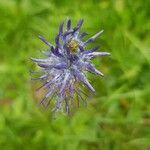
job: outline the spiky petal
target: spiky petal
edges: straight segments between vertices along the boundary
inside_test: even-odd
[[[62,104],[65,103],[66,112],[69,112],[69,104],[71,100],[75,95],[79,95],[82,99],[81,95],[83,92],[81,94],[81,87],[79,87],[80,83],[84,85],[85,85],[90,91],[95,92],[95,90],[85,75],[87,70],[88,71],[97,75],[99,75],[103,76],[103,74],[95,68],[91,61],[92,58],[98,56],[106,56],[110,54],[111,53],[105,52],[97,52],[95,51],[99,49],[99,46],[95,46],[95,47],[89,50],[86,49],[87,44],[91,43],[92,42],[98,37],[102,34],[103,30],[97,33],[87,40],[83,42],[82,38],[88,34],[85,32],[80,33],[80,30],[83,23],[83,19],[79,20],[76,27],[72,28],[71,27],[71,21],[68,17],[66,23],[66,30],[63,29],[64,23],[60,23],[58,34],[56,35],[55,42],[55,46],[50,43],[44,37],[40,36],[39,35],[39,39],[45,43],[48,46],[49,50],[48,52],[42,51],[42,53],[47,57],[43,59],[31,58],[32,62],[33,61],[41,68],[43,73],[40,77],[36,78],[37,79],[41,80],[45,83],[39,88],[46,88],[48,92],[45,96],[41,101],[42,104],[46,102],[48,98],[53,96],[54,95],[56,102],[55,101],[56,106],[55,110],[56,112],[60,110],[62,108]],[[50,102],[50,99],[47,104],[47,106]]]

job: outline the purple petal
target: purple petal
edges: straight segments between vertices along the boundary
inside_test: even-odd
[[[91,91],[95,92],[95,90],[89,82],[83,73],[76,69],[75,68],[74,73],[75,77],[80,81],[84,83]]]
[[[66,25],[67,31],[70,30],[71,26],[71,20],[67,18]]]
[[[63,97],[61,97],[57,103],[56,106],[56,112],[57,112],[61,109],[62,105],[62,103]]]
[[[50,57],[51,56],[51,52],[49,51],[41,51],[41,53],[48,57]]]
[[[80,29],[82,25],[84,20],[82,19],[80,20],[79,21],[77,25],[78,29]]]
[[[31,56],[31,60],[38,63],[47,63],[49,61],[46,59],[42,59],[32,58]]]
[[[67,44],[66,42],[63,46],[63,47],[67,53],[68,56],[70,56],[70,50],[67,46]]]
[[[98,56],[106,56],[111,54],[107,52],[93,52],[86,55],[93,57]]]
[[[85,43],[84,41],[84,46],[91,42],[92,42],[99,36],[103,33],[103,30],[97,33],[86,41]]]
[[[49,86],[57,82],[58,80],[62,75],[63,74],[55,76],[52,80],[47,81],[42,87],[45,88],[43,87],[49,88]]]
[[[54,93],[54,89],[53,89],[51,90],[50,90],[40,102],[40,104],[44,104],[44,101],[50,96]]]
[[[49,68],[53,65],[41,63],[38,63],[38,67],[39,66],[43,68]]]
[[[58,34],[55,39],[56,45],[58,47],[60,47],[60,35]]]
[[[69,106],[68,101],[69,100],[65,99],[65,108],[67,113],[69,113]]]
[[[59,69],[66,69],[67,67],[68,66],[64,63],[54,64],[46,64],[38,63],[39,66],[43,68],[47,68],[52,69],[52,68]]]
[[[59,27],[59,35],[62,35],[63,33],[63,23],[61,23]]]
[[[55,91],[53,89],[51,90],[46,94],[45,98],[47,98]]]
[[[47,78],[47,74],[45,74],[41,76],[36,78],[30,78],[33,80],[37,80],[46,79]]]
[[[79,20],[79,21],[76,27],[74,28],[73,29],[73,35],[76,35],[74,34],[78,35],[80,33],[78,33],[83,23],[83,19]]]
[[[66,31],[63,35],[63,40],[66,41],[66,37],[69,35],[72,35],[73,33],[73,31]]]
[[[92,53],[100,48],[98,47],[100,46],[96,46],[90,50],[86,50],[81,54],[87,54]]]
[[[69,80],[69,84],[70,96],[73,97],[74,93],[74,85],[73,87],[74,84],[72,80]]]
[[[68,81],[69,77],[69,73],[66,73],[66,74],[62,82],[62,83],[60,91],[61,95],[64,95],[64,91]]]
[[[88,62],[85,62],[84,64],[87,70],[95,74],[97,74],[103,76],[104,76],[103,73],[102,73],[96,69],[93,65]]]
[[[44,37],[40,36],[38,36],[40,40],[41,40],[47,45],[51,47],[52,46],[54,46],[48,42]]]
[[[81,39],[85,36],[89,34],[85,32],[84,32],[80,34],[79,39]]]
[[[51,46],[51,50],[54,55],[59,57],[63,57],[63,55],[59,52],[59,48],[57,46],[56,48],[52,47]]]
[[[53,66],[53,67],[57,69],[67,69],[67,64],[63,63],[60,63]]]

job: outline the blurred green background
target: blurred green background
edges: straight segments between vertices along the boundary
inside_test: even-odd
[[[134,0],[42,0],[0,0],[0,150],[15,150],[19,149],[26,150],[44,150],[42,149],[56,150],[146,150],[150,149],[150,69],[150,53],[149,49],[150,45],[150,1]],[[44,44],[37,38],[37,35],[42,35],[49,40],[53,42],[58,30],[59,23],[68,17],[70,17],[74,25],[80,18],[84,18],[84,24],[82,30],[87,32],[91,35],[95,34],[98,30],[104,29],[105,33],[90,46],[100,43],[102,46],[101,51],[111,52],[111,56],[94,60],[95,66],[105,74],[105,78],[89,75],[91,81],[97,92],[89,101],[87,107],[83,107],[77,108],[72,116],[66,116],[60,113],[54,120],[49,110],[45,111],[38,105],[38,95],[35,91],[35,83],[31,82],[30,78],[29,71],[35,68],[34,64],[30,61],[30,57],[42,57],[38,48],[45,48]]]

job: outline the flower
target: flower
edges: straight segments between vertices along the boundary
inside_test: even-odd
[[[44,83],[41,88],[46,88],[48,92],[47,93],[43,99],[41,100],[41,104],[43,104],[47,101],[49,105],[50,101],[47,100],[50,97],[54,96],[56,101],[56,105],[55,112],[59,111],[62,107],[63,102],[65,102],[66,113],[67,112],[69,112],[69,104],[71,100],[75,95],[76,94],[80,93],[79,88],[79,84],[81,83],[90,90],[90,91],[95,92],[95,90],[88,80],[85,75],[85,72],[88,71],[97,75],[103,76],[103,74],[95,68],[93,64],[91,63],[91,59],[97,56],[105,56],[111,54],[107,52],[96,52],[97,49],[98,51],[99,46],[96,46],[91,49],[87,50],[86,46],[93,41],[102,34],[103,31],[98,32],[87,40],[83,42],[83,37],[87,35],[87,33],[85,32],[80,33],[80,29],[83,23],[83,19],[79,20],[76,27],[72,28],[71,27],[71,20],[67,18],[66,23],[66,29],[64,32],[63,29],[64,23],[61,23],[59,27],[59,31],[55,39],[55,46],[49,43],[46,39],[39,35],[39,39],[43,41],[49,48],[50,49],[48,52],[44,51],[41,52],[47,57],[43,59],[30,58],[41,68],[42,68],[42,76],[36,78],[44,81]]]

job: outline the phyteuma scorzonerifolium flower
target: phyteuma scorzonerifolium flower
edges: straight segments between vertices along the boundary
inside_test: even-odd
[[[83,19],[79,20],[76,27],[71,28],[71,20],[67,18],[66,23],[66,28],[67,29],[63,30],[64,23],[61,23],[59,27],[59,31],[55,39],[55,45],[53,45],[46,40],[46,39],[39,35],[39,39],[45,43],[49,47],[49,51],[42,51],[46,58],[42,59],[30,58],[41,68],[42,75],[36,79],[42,80],[42,88],[46,89],[47,92],[44,97],[44,98],[39,102],[45,106],[49,106],[52,96],[54,104],[54,109],[57,113],[64,105],[67,113],[69,112],[70,105],[72,104],[72,101],[75,101],[78,94],[80,97],[80,93],[84,91],[81,90],[83,84],[88,89],[93,92],[95,92],[95,90],[88,80],[85,75],[86,71],[88,71],[97,75],[103,76],[103,74],[95,68],[91,61],[91,59],[97,56],[105,56],[111,54],[107,52],[96,52],[100,46],[96,46],[91,49],[87,49],[86,46],[93,41],[102,34],[103,30],[97,33],[84,42],[82,38],[88,34],[85,32],[80,33],[80,29],[83,23]]]

